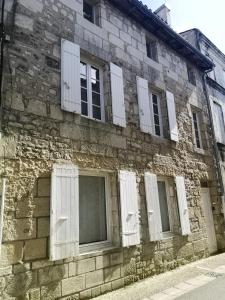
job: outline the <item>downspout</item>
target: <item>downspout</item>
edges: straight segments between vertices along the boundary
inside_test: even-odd
[[[209,94],[206,81],[207,74],[212,71],[210,70],[206,70],[202,76],[203,87],[203,91],[206,99],[209,116],[211,130],[212,134],[213,142],[213,152],[215,159],[216,162],[217,176],[220,187],[220,195],[222,202],[224,217],[225,215],[225,200],[224,193],[225,193],[223,181],[221,166],[220,161],[220,156],[217,144],[216,136],[213,121],[213,116],[212,107],[211,107]],[[200,44],[201,42],[201,33],[198,31],[196,32],[197,36],[197,46],[199,50],[200,52],[201,50]]]

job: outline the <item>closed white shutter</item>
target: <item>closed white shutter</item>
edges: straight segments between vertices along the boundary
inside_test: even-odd
[[[145,174],[145,185],[146,199],[147,205],[148,223],[149,227],[150,241],[157,241],[161,240],[162,236],[161,237],[162,231],[162,226],[160,210],[159,197],[158,192],[157,177],[155,174],[151,174],[147,172]]]
[[[177,176],[176,179],[176,185],[178,202],[180,217],[181,227],[182,231],[182,235],[188,235],[191,233],[189,217],[187,202],[186,195],[185,186],[185,182],[184,177],[180,176]]]
[[[167,103],[168,115],[169,120],[170,136],[171,140],[178,142],[179,139],[178,134],[178,130],[176,116],[176,112],[175,105],[174,96],[171,92],[167,91],[166,92]]]
[[[142,78],[138,77],[137,78],[137,89],[138,99],[139,111],[140,125],[141,131],[147,133],[152,134],[153,132],[153,127],[151,113],[150,106],[150,102],[148,85],[148,81]]]
[[[51,204],[50,227],[50,260],[58,260],[71,257],[78,255],[79,251],[79,193],[78,170],[78,166],[68,165],[54,165],[53,167],[51,193]]]
[[[122,68],[121,68],[116,65],[112,63],[110,63],[111,81],[112,104],[113,120],[114,124],[122,127],[126,127],[125,104],[124,101],[124,94],[123,75]]]
[[[80,76],[80,46],[73,43],[69,41],[62,39],[61,44],[61,107],[63,110],[76,113],[81,114],[81,99]]]
[[[136,176],[134,172],[124,171],[120,171],[119,175],[120,185],[120,197],[121,209],[122,231],[122,242],[124,247],[128,247],[134,245],[140,244],[140,234],[139,223],[138,202],[137,189]]]
[[[213,112],[213,116],[214,128],[217,142],[224,144],[225,144],[225,127],[224,116],[224,112],[222,106],[215,102],[213,102],[213,108],[212,106]]]
[[[4,221],[3,223],[4,213],[4,206],[5,200],[6,184],[6,178],[1,178],[0,181],[0,255],[1,253],[2,236]]]

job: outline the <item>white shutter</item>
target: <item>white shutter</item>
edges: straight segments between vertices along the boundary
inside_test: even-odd
[[[145,188],[146,196],[147,208],[148,220],[150,239],[152,241],[157,241],[161,240],[162,236],[161,237],[162,231],[162,226],[160,210],[159,197],[158,192],[157,177],[155,174],[151,174],[147,172],[145,174]]]
[[[217,142],[224,144],[225,144],[225,126],[224,117],[224,113],[223,109],[221,105],[215,102],[213,102],[213,106],[212,108],[214,127],[216,138]]]
[[[52,178],[51,195],[50,235],[50,259],[54,261],[75,256],[79,254],[79,193],[78,170],[77,166],[69,165],[54,165],[53,168]]]
[[[134,245],[140,244],[140,234],[139,223],[138,202],[137,189],[136,176],[134,172],[124,171],[120,171],[119,175],[120,185],[120,198],[121,208],[122,230],[122,241],[124,247],[128,247]]]
[[[178,142],[179,139],[178,134],[178,130],[176,116],[176,112],[175,105],[174,96],[171,92],[167,91],[166,92],[167,104],[168,114],[169,124],[170,132],[170,136],[171,140]]]
[[[137,78],[137,91],[138,99],[139,111],[140,125],[141,131],[147,133],[152,134],[153,132],[153,127],[151,114],[150,105],[150,101],[148,85],[148,81],[142,78],[138,77]]]
[[[113,122],[114,124],[122,127],[126,127],[125,104],[124,101],[124,94],[123,75],[122,68],[121,68],[116,65],[112,63],[110,63],[111,83],[112,102]]]
[[[2,236],[4,221],[3,223],[4,211],[5,196],[6,188],[6,178],[1,178],[0,181],[0,255],[1,253]]]
[[[177,176],[176,179],[176,185],[178,202],[180,217],[181,227],[182,231],[182,235],[188,235],[191,233],[190,226],[189,216],[187,203],[185,187],[185,182],[184,177],[180,176]]]
[[[80,77],[80,46],[73,43],[69,41],[62,39],[61,44],[61,107],[63,110],[76,113],[81,114],[81,100]]]

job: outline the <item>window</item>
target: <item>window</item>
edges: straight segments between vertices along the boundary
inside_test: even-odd
[[[83,14],[84,18],[93,23],[95,23],[95,9],[94,5],[87,1],[84,1],[83,4]]]
[[[195,144],[197,148],[201,149],[202,147],[201,133],[200,128],[200,117],[199,112],[192,112],[193,125],[195,141]]]
[[[165,232],[169,232],[171,228],[170,227],[169,211],[168,207],[168,203],[166,186],[166,182],[164,181],[158,181],[158,188],[159,200],[161,216],[162,227],[162,231]]]
[[[190,83],[196,86],[196,79],[194,69],[189,65],[187,65],[187,67],[188,79]]]
[[[217,140],[217,142],[224,144],[225,144],[225,133],[224,116],[223,111],[221,105],[216,102],[213,102],[213,115],[215,131],[216,136]]]
[[[107,240],[107,233],[106,210],[106,191],[105,187],[106,183],[105,181],[105,177],[89,176],[80,176],[79,179],[79,238],[80,244],[87,244],[97,242],[101,242]]]
[[[104,120],[103,116],[104,116],[103,98],[102,83],[102,71],[98,68],[95,67],[88,63],[81,61],[80,64],[80,72],[81,94],[81,114],[88,117],[99,120]]]
[[[163,136],[162,123],[162,117],[160,103],[160,99],[158,95],[154,94],[153,93],[151,97],[152,101],[152,114],[154,130],[154,134],[158,136]]]
[[[157,52],[157,46],[155,41],[152,41],[147,38],[146,39],[146,46],[147,56],[151,59],[157,62],[158,61]]]

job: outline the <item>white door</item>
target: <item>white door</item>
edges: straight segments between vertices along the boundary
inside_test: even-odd
[[[203,212],[205,220],[206,226],[206,230],[208,238],[208,245],[210,254],[215,253],[217,250],[217,244],[215,230],[213,218],[211,202],[209,189],[207,188],[201,188],[201,197]]]

